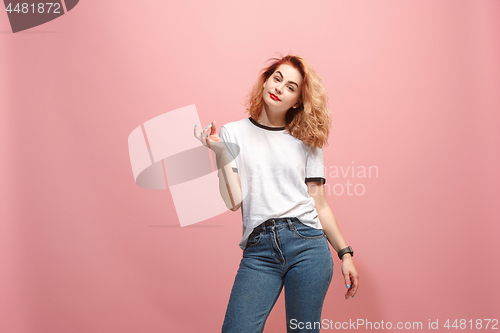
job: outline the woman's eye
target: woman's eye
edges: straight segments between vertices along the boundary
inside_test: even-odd
[[[287,87],[289,88],[289,90],[293,92],[294,90],[291,86]]]
[[[279,78],[278,77],[273,78],[276,79],[274,80],[278,82],[279,80]]]

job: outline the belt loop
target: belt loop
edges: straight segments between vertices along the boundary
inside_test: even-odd
[[[289,224],[289,228],[292,232],[294,230],[294,226],[290,218],[287,218],[288,226]]]

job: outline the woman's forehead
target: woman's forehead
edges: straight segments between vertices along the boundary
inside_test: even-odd
[[[299,71],[295,67],[288,64],[280,64],[275,71],[276,74],[276,72],[280,72],[286,80],[291,80],[299,84],[302,83],[302,76]]]

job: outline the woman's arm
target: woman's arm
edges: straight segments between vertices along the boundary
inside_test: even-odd
[[[334,215],[327,202],[324,190],[324,185],[319,182],[307,182],[309,196],[310,195],[315,201],[315,207],[325,234],[329,242],[335,250],[337,252],[346,247],[347,246]],[[356,294],[358,287],[358,283],[359,277],[354,266],[353,260],[350,253],[345,253],[342,258],[342,271],[348,291],[345,295],[346,299]]]
[[[216,160],[218,168],[219,186],[220,193],[227,207],[232,211],[236,211],[240,208],[242,200],[241,182],[237,173],[233,171],[227,156],[226,149],[222,147],[221,151],[216,154]]]
[[[225,143],[219,136],[216,129],[216,121],[214,120],[213,122],[200,131],[197,130],[197,124],[195,124],[194,131],[194,136],[205,146],[215,152],[216,156],[216,161],[218,169],[219,185],[219,191],[227,208],[233,211],[237,211],[241,205],[242,199],[241,183],[238,174],[233,171],[228,158]]]

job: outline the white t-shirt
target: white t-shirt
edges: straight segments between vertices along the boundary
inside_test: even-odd
[[[241,120],[228,123],[221,127],[219,135],[224,142],[233,171],[238,173],[241,183],[243,201],[241,206],[243,225],[243,236],[239,246],[244,250],[249,236],[254,228],[270,218],[291,217],[297,217],[302,223],[317,229],[322,229],[315,206],[314,199],[308,194],[306,182],[315,181],[326,183],[324,174],[323,149],[311,146],[285,132],[285,127],[270,127],[260,124],[250,117]]]

